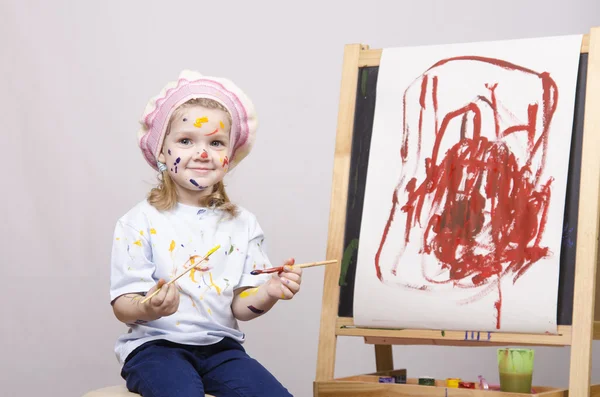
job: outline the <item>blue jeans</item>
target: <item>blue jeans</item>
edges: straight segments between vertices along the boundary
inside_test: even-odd
[[[247,354],[241,344],[229,338],[225,338],[216,344],[205,346],[196,346],[184,345],[162,340],[148,342],[134,350],[127,359],[120,374],[125,379],[128,390],[146,397],[203,397],[205,392],[220,397],[287,397],[292,396],[281,383],[258,362]]]

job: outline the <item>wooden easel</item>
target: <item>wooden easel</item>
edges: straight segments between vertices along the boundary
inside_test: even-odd
[[[580,53],[588,53],[583,142],[580,185],[579,215],[577,227],[576,258],[572,326],[559,326],[559,335],[496,333],[491,341],[465,341],[465,331],[446,331],[442,338],[440,330],[393,330],[371,329],[353,327],[353,317],[338,317],[340,261],[325,270],[316,377],[314,388],[314,397],[350,396],[354,397],[393,396],[478,396],[499,397],[518,394],[466,389],[446,389],[441,382],[440,387],[420,386],[411,378],[406,384],[392,384],[378,383],[378,374],[389,374],[393,369],[392,345],[399,344],[470,346],[515,345],[571,346],[568,396],[573,397],[600,396],[600,385],[590,386],[591,376],[592,341],[600,338],[600,305],[595,308],[597,297],[596,288],[600,208],[600,100],[600,27],[594,27],[583,39]],[[360,68],[379,65],[382,50],[371,50],[367,45],[354,44],[345,46],[335,150],[327,251],[326,259],[339,259],[343,257],[349,175],[358,76]],[[377,373],[334,379],[337,336],[363,337],[366,343],[374,344]],[[538,396],[567,396],[566,389],[536,387]]]

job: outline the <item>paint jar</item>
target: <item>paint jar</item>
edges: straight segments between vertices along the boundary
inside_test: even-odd
[[[530,349],[504,348],[500,348],[497,353],[498,365],[500,381],[500,388],[502,392],[531,393],[532,378],[534,362],[534,350]]]
[[[470,389],[475,389],[475,384],[474,382],[470,382],[460,381],[458,385],[459,388]]]
[[[447,378],[446,381],[446,387],[451,388],[458,388],[459,386],[459,382],[462,380],[459,378]]]
[[[396,383],[401,384],[405,384],[407,383],[406,378],[406,374],[401,374],[399,375],[394,375],[395,384]]]
[[[389,376],[380,376],[379,379],[379,383],[395,383],[395,381],[393,377]]]
[[[422,377],[418,379],[418,384],[420,385],[431,386],[435,386],[435,379],[431,377]]]

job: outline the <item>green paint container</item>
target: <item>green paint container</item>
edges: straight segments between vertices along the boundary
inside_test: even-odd
[[[435,386],[435,379],[431,377],[420,377],[418,380],[418,384],[420,385],[429,386]]]
[[[498,350],[497,354],[500,379],[500,387],[502,392],[531,393],[532,378],[534,362],[534,350],[529,349],[503,348]]]

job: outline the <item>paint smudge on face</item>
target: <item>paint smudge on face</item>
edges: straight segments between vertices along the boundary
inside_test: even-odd
[[[225,170],[226,169],[229,167],[229,161],[228,156],[225,156],[222,161],[222,166]]]
[[[174,168],[176,174],[178,171],[178,164],[180,163],[181,159],[179,156],[175,161],[174,164]],[[171,170],[173,170],[172,168]]]
[[[218,132],[218,128],[217,128],[212,132],[204,135],[206,136],[210,136],[216,134]]]
[[[225,128],[225,126],[223,122],[221,121],[219,121],[220,128],[223,129]]]
[[[255,295],[258,291],[258,287],[254,287],[256,288],[250,288],[243,291],[239,294],[240,298],[246,298],[250,296]]]
[[[203,150],[203,151],[200,157],[203,159],[207,159],[208,158],[208,154],[206,150]]]
[[[201,190],[205,189],[207,187],[203,186],[200,186],[194,179],[190,179],[190,183],[191,183],[195,186],[199,188]]]
[[[183,118],[182,122],[183,120],[183,122],[187,122],[187,118]]]
[[[259,309],[251,305],[249,305],[248,308],[250,310],[254,313],[256,314],[260,314],[264,313],[264,310]]]
[[[202,118],[197,118],[194,124],[195,127],[200,128],[201,128],[203,123],[207,123],[209,121],[207,117],[200,117]]]
[[[171,155],[171,152],[169,148],[168,151],[168,155]]]

